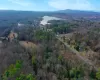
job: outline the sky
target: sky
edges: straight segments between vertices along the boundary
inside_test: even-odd
[[[49,11],[62,10],[67,9],[78,10],[82,10],[95,11],[99,11],[100,13],[100,0],[0,0],[0,10],[17,10],[32,11]]]

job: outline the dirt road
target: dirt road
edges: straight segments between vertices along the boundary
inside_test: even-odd
[[[77,57],[84,61],[85,63],[93,67],[94,67],[94,68],[97,72],[98,68],[94,66],[94,65],[89,59],[82,57],[78,51],[70,47],[71,46],[66,43],[60,38],[58,37],[60,36],[56,36],[57,39],[67,47],[65,48],[67,48],[73,53],[77,55]]]

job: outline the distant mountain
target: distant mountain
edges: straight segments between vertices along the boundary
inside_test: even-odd
[[[67,9],[65,10],[60,10],[56,12],[63,13],[81,13],[84,14],[82,13],[94,14],[100,14],[100,12],[88,11],[76,10]]]
[[[83,18],[91,20],[100,20],[100,12],[89,11],[75,10],[65,9],[67,10],[60,10],[56,12],[61,13],[68,15],[66,16],[70,16],[75,19],[78,18]]]

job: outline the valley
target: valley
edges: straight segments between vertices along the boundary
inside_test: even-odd
[[[100,20],[98,16],[100,16],[100,13],[92,12],[78,11],[64,10],[66,11],[48,12],[34,12],[28,11],[30,12],[24,11],[0,11],[0,40],[0,80],[99,80],[100,78],[100,69],[99,71],[100,65]],[[13,16],[13,19],[10,18]],[[96,16],[96,17],[92,17],[92,16]]]

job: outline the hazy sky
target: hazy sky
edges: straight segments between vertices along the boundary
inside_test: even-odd
[[[49,11],[60,10],[67,9],[82,10],[89,10],[96,11],[100,11],[100,0],[0,0],[0,9],[15,10],[27,10],[31,11],[29,10],[36,11]]]

